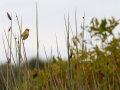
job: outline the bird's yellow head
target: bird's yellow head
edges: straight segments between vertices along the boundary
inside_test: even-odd
[[[28,27],[27,29],[26,27],[25,31],[29,31]]]

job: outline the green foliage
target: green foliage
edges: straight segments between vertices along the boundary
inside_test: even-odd
[[[91,25],[89,31],[91,33],[91,37],[97,36],[98,37],[102,40],[103,43],[108,37],[108,36],[113,35],[113,31],[118,24],[119,24],[119,20],[114,20],[116,19],[112,17],[112,19],[107,19],[109,20],[103,19],[102,19],[100,23],[97,18],[93,18],[91,21]]]

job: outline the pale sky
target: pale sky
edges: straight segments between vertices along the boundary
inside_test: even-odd
[[[55,33],[56,33],[58,41],[59,47],[60,52],[63,58],[67,57],[67,52],[65,38],[64,34],[65,30],[64,13],[66,17],[66,19],[69,12],[70,23],[74,32],[75,32],[75,7],[76,9],[77,14],[78,28],[79,32],[81,32],[80,26],[82,21],[82,18],[85,11],[85,25],[89,25],[91,20],[93,17],[97,17],[99,20],[105,18],[111,18],[111,16],[115,17],[115,19],[120,19],[120,0],[37,0],[39,17],[39,23],[38,27],[39,31],[40,51],[40,57],[45,58],[45,54],[44,52],[43,45],[45,46],[47,53],[47,54],[50,58],[51,47],[52,45],[52,49],[53,55],[57,56],[57,51]],[[30,35],[26,41],[25,40],[25,44],[27,56],[29,58],[36,56],[36,16],[35,18],[36,12],[36,0],[0,0],[0,34],[1,32],[4,36],[4,32],[3,27],[7,32],[9,25],[10,27],[10,21],[9,21],[6,13],[9,12],[11,15],[12,13],[13,25],[13,33],[17,35],[18,35],[19,30],[16,17],[15,18],[15,14],[16,12],[20,21],[22,16],[22,26],[23,26],[22,30],[24,31],[25,28],[29,28],[30,30]],[[2,37],[0,37],[0,62],[6,62],[6,58],[2,40]],[[119,25],[114,32],[117,37],[120,27],[120,25]],[[13,40],[12,49],[13,53],[15,53],[15,49],[14,42]],[[86,31],[85,34],[85,39],[89,39],[89,35]],[[7,43],[6,46],[7,48]]]

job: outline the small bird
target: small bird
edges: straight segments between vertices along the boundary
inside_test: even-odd
[[[28,38],[29,34],[29,29],[27,27],[24,32],[21,34],[22,40],[24,40]]]

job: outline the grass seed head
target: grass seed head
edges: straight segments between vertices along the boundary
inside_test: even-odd
[[[9,13],[7,11],[7,15],[9,19],[9,20],[13,20],[12,19]]]

